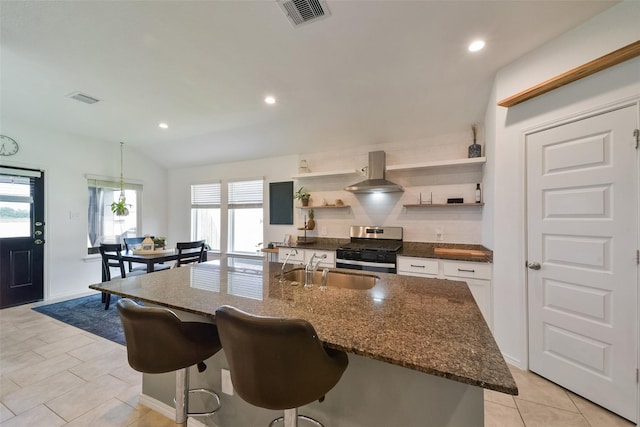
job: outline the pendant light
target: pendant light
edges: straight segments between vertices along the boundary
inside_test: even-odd
[[[126,199],[124,190],[123,169],[123,155],[124,143],[120,141],[120,193],[119,197],[118,202],[112,202],[111,208],[112,212],[118,216],[126,216],[130,213],[126,203]]]

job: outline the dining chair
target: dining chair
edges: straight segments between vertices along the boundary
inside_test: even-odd
[[[193,263],[201,263],[204,259],[205,240],[201,240],[200,241],[186,242],[179,242],[175,245],[178,251],[178,258],[176,263],[176,267],[179,267],[184,264]]]
[[[135,249],[136,246],[141,244],[145,237],[132,237],[128,238],[124,238],[124,250],[129,251]],[[144,264],[138,264],[134,266],[135,263],[128,261],[128,272],[137,271],[141,271],[146,272],[147,268]],[[158,263],[154,268],[154,271],[158,271],[168,269],[170,268],[170,265],[162,263]]]
[[[122,248],[121,244],[106,244],[102,243],[99,248],[102,260],[102,271],[105,281],[109,281],[112,279],[111,268],[119,268],[121,278],[126,278],[127,275],[132,276],[146,274],[146,269],[143,271],[138,270],[132,271],[127,274],[122,256]],[[110,300],[111,294],[102,292],[102,302],[105,303],[105,310],[108,310],[110,305]]]

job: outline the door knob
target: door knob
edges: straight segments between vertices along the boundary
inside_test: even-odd
[[[44,243],[44,241],[40,239],[37,239],[33,242],[37,245],[40,245]]]
[[[535,270],[539,270],[541,269],[541,265],[540,264],[536,262],[531,262],[533,263],[528,263],[527,266],[530,269]]]

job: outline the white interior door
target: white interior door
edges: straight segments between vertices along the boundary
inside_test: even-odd
[[[530,369],[558,384],[632,421],[637,422],[637,405],[638,269],[637,259],[638,237],[638,177],[637,154],[633,133],[638,124],[638,110],[634,105],[532,134],[526,137],[527,169],[529,344]]]

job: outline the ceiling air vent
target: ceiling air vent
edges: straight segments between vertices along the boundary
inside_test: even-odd
[[[74,92],[66,96],[68,97],[75,100],[88,104],[93,104],[99,102],[100,100],[98,99],[83,93],[79,92]]]
[[[278,3],[289,20],[294,27],[329,16],[330,14],[326,2],[317,0],[278,0]]]

